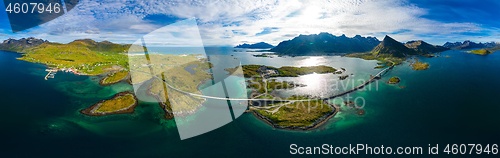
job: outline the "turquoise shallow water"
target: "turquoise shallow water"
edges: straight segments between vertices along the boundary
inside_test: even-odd
[[[90,117],[79,114],[78,110],[88,107],[98,101],[112,97],[114,93],[133,89],[128,84],[122,83],[109,86],[99,86],[97,77],[77,76],[60,72],[56,74],[55,79],[44,81],[45,71],[43,65],[16,60],[21,55],[10,52],[0,52],[0,81],[2,101],[0,105],[1,134],[0,149],[2,157],[53,157],[58,156],[73,157],[181,157],[202,156],[206,157],[221,156],[255,157],[264,155],[273,157],[288,156],[290,151],[289,146],[293,143],[303,146],[319,146],[326,143],[337,146],[361,143],[376,146],[421,146],[425,148],[428,144],[467,143],[499,143],[500,121],[497,113],[500,109],[497,102],[499,83],[500,53],[482,56],[454,51],[442,52],[451,58],[419,58],[424,62],[431,63],[431,68],[424,71],[415,71],[410,69],[407,63],[396,67],[378,83],[378,90],[351,92],[350,97],[362,97],[365,101],[366,114],[362,116],[355,115],[353,110],[345,108],[323,126],[324,130],[300,131],[277,130],[248,114],[244,114],[234,121],[208,133],[181,141],[174,120],[161,120],[163,113],[156,103],[141,102],[134,114],[128,114],[100,117]],[[260,58],[255,58],[244,52],[233,52],[231,48],[206,48],[207,54],[218,54],[233,55],[241,60],[242,64],[264,64],[278,67],[286,65],[305,66],[312,64],[323,64],[335,67],[343,67],[354,74],[352,80],[367,79],[369,74],[374,74],[379,70],[372,70],[376,62],[350,58],[332,57]],[[403,81],[399,84],[405,88],[383,83],[391,76],[399,76]],[[323,95],[321,91],[314,92],[305,90],[306,94]],[[206,93],[220,93],[220,91],[207,89]],[[323,82],[330,83],[336,79],[330,79]],[[336,92],[328,88],[323,91]]]

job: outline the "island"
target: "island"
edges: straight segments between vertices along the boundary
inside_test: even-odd
[[[268,57],[273,58],[273,56],[277,56],[273,53],[264,53],[260,54],[256,54],[251,56],[258,57]],[[281,55],[277,55],[279,57],[283,57]]]
[[[492,54],[493,52],[487,49],[480,49],[476,50],[466,51],[466,53],[470,53],[480,55],[485,55]]]
[[[396,84],[400,82],[400,78],[398,77],[391,77],[388,82],[390,84]]]
[[[423,55],[420,56],[430,58],[437,57],[441,57],[441,55],[427,54]]]
[[[133,113],[138,103],[138,101],[136,97],[133,93],[127,92],[120,92],[110,99],[101,101],[86,109],[80,110],[80,113],[90,116],[102,116],[116,114]]]
[[[348,75],[342,75],[344,76],[339,76],[339,80],[344,80],[348,78],[350,76]]]
[[[261,54],[257,55],[252,55],[255,57],[268,57],[268,55],[266,54]]]
[[[413,70],[425,70],[429,68],[429,63],[424,63],[419,61],[421,60],[415,59],[414,58],[413,62],[411,62],[410,66],[411,66]]]

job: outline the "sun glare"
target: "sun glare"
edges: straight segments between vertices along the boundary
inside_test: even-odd
[[[305,59],[300,62],[300,66],[317,66],[322,64],[320,63],[324,63],[324,59],[325,61],[324,57],[310,57],[306,59]]]

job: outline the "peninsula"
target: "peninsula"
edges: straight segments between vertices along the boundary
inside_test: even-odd
[[[260,43],[250,44],[246,44],[246,43],[239,45],[233,48],[240,48],[255,49],[266,49],[273,48],[274,46],[270,44],[263,42],[258,42]]]
[[[262,65],[242,65],[242,68],[244,77],[248,78],[258,76],[262,73],[265,73],[267,77],[296,77],[300,75],[304,75],[314,73],[333,73],[337,71],[336,69],[328,66],[321,65],[317,66],[301,67],[297,67],[285,66],[278,68]],[[235,73],[238,68],[239,67],[235,67],[235,68],[224,69],[230,73],[228,74],[238,75],[242,75],[240,74],[235,74]]]
[[[6,40],[0,45],[0,50],[14,51],[23,54],[23,57],[19,58],[20,60],[24,60],[29,62],[45,64],[54,70],[70,70],[79,75],[97,75],[109,72],[109,71],[113,70],[113,66],[118,66],[127,69],[128,65],[127,56],[127,51],[131,45],[122,45],[113,43],[106,41],[99,42],[89,39],[80,39],[66,44],[56,43],[30,37],[31,38],[16,40],[12,39]]]
[[[108,74],[108,76],[100,80],[100,85],[109,85],[117,83],[128,78],[129,78],[129,72],[124,70],[121,70],[121,71],[110,73],[112,74]]]

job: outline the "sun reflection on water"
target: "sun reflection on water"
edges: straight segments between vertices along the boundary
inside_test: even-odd
[[[306,95],[317,96],[326,96],[331,93],[335,91],[332,87],[336,86],[336,80],[333,75],[334,74],[320,74],[312,73],[314,74],[310,74],[297,77],[282,77],[276,78],[280,81],[291,81],[295,83],[298,83],[306,85],[305,87],[299,87],[291,89],[283,90],[276,90],[282,93],[281,94],[294,94]],[[286,95],[284,96],[288,96],[290,95]]]
[[[323,57],[309,57],[305,59],[304,59],[300,61],[299,61],[298,65],[295,66],[313,66],[324,65],[325,63],[325,58]]]

